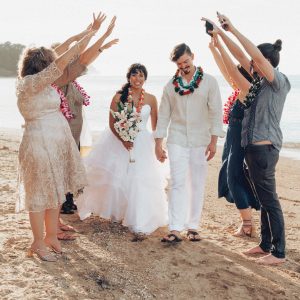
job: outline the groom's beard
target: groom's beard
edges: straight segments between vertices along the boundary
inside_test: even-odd
[[[191,68],[190,67],[186,67],[188,68],[181,69],[181,72],[186,75],[190,73],[191,72]]]

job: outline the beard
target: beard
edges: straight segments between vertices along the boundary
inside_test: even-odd
[[[184,74],[186,75],[190,73],[191,71],[191,67],[187,67],[180,70],[180,71]]]

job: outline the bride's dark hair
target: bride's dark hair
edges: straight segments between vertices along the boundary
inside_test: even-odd
[[[134,75],[140,73],[138,72],[142,72],[144,75],[146,81],[148,73],[146,68],[144,65],[137,63],[135,63],[130,66],[126,75],[127,81],[128,82],[124,85],[123,85],[122,89],[117,92],[117,93],[121,94],[120,101],[123,103],[127,102],[128,92],[128,90],[130,86],[129,80],[131,75]]]

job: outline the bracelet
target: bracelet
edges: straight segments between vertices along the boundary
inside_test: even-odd
[[[99,49],[98,51],[100,52],[100,53],[104,51],[100,48]]]

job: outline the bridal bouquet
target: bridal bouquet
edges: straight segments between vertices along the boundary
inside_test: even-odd
[[[133,142],[137,135],[139,131],[138,123],[142,122],[141,121],[141,117],[139,112],[133,110],[132,105],[133,104],[126,102],[124,105],[121,101],[118,104],[118,112],[111,111],[112,116],[116,120],[114,124],[114,127],[116,131],[119,135],[122,140],[128,142]],[[135,161],[132,157],[131,159],[131,154],[129,150],[130,159],[129,162],[135,162]]]

